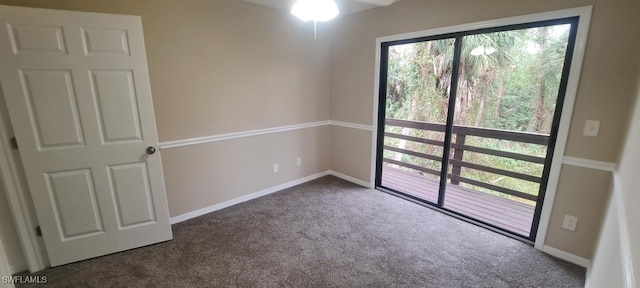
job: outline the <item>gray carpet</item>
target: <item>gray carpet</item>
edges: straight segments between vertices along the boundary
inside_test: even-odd
[[[329,175],[317,180],[172,226],[175,240],[125,252],[45,270],[34,275],[47,275],[50,287],[413,287],[584,287],[585,269],[546,255],[523,243],[376,190],[362,188]]]

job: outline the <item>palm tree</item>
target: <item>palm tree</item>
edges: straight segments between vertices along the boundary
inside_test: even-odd
[[[522,31],[503,31],[492,33],[468,35],[463,38],[459,69],[458,86],[456,102],[456,112],[454,118],[456,123],[469,126],[469,112],[477,103],[475,122],[476,126],[480,125],[484,115],[485,105],[490,86],[498,76],[504,82],[504,76],[500,72],[505,70],[506,66],[514,62],[514,49],[520,45],[522,40]],[[442,58],[447,60],[446,65],[438,66],[443,70],[435,72],[436,77],[451,80],[451,69],[453,62],[453,50],[450,55],[446,54]],[[499,96],[504,93],[504,87],[498,91]],[[445,90],[448,98],[449,86]],[[450,80],[448,83],[441,82],[442,84],[451,85]],[[476,99],[478,95],[481,99]]]
[[[537,28],[535,41],[540,48],[536,59],[538,68],[536,72],[536,76],[539,84],[538,95],[538,99],[536,107],[536,115],[533,130],[536,132],[549,132],[549,125],[544,125],[545,121],[548,117],[547,113],[549,109],[545,109],[548,96],[557,96],[557,91],[547,91],[548,89],[558,87],[550,84],[551,87],[547,87],[547,81],[559,81],[564,64],[568,42],[569,29],[565,29],[562,35],[558,37],[550,37],[549,32],[549,27],[542,27]]]

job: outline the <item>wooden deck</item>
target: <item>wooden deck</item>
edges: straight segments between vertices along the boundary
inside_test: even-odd
[[[519,234],[528,237],[534,216],[534,206],[529,205],[456,185],[448,183],[445,198],[444,207],[448,209],[470,217]],[[383,169],[382,178],[382,186],[396,190],[437,204],[439,186],[439,181],[432,177],[424,176],[404,171],[385,165]]]

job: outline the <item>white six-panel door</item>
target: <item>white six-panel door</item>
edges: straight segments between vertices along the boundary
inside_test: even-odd
[[[141,17],[0,6],[0,81],[19,146],[19,150],[51,263],[55,266],[172,239],[159,152],[148,155],[147,149],[158,144],[141,21]]]

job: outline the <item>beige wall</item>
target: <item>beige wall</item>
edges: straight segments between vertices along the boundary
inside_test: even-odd
[[[329,39],[325,27],[319,24],[318,41],[313,40],[313,26],[295,19],[290,13],[236,0],[0,0],[0,4],[59,9],[135,15],[142,17],[157,127],[161,142],[250,130],[328,120],[330,116]],[[161,151],[171,217],[202,208],[329,169],[330,128],[326,126],[199,145],[175,148]],[[5,216],[4,202],[0,202],[0,225],[11,222]],[[0,228],[2,238],[16,238],[11,228]],[[280,163],[280,173],[274,174],[271,168],[274,162]],[[296,168],[295,163],[297,156],[302,156],[303,165]]]
[[[358,179],[370,179],[370,171],[362,167],[370,167],[371,149],[371,132],[338,126],[331,126],[331,144],[330,148],[331,154],[331,166],[333,171],[335,167],[339,167],[339,172]]]
[[[182,148],[163,150],[162,154],[166,186],[171,216],[179,215],[258,191],[320,172],[328,170],[330,161],[329,151],[330,139],[330,126],[319,127],[224,141]],[[273,174],[272,163],[279,163],[280,172]],[[296,166],[296,160],[298,156],[302,157],[303,166]]]
[[[134,1],[126,0],[1,0],[0,4],[136,15],[142,16],[156,119],[160,142],[318,121],[329,119],[329,39],[321,28],[318,41],[314,41],[312,26],[304,24],[286,12],[236,0],[138,0]],[[233,146],[238,141],[174,148],[162,152],[171,216],[205,207],[226,199],[233,198],[273,185],[328,169],[328,132],[323,129],[311,129],[306,132],[273,134],[268,139],[279,145],[265,145],[260,137],[246,138],[241,146]],[[286,154],[287,159],[280,158],[281,151],[298,151],[306,153],[302,172],[284,171],[276,175],[256,175],[253,171],[270,170],[272,162],[296,161],[294,156]],[[220,172],[228,173],[221,183],[213,175]],[[307,139],[322,139],[322,142],[312,143]],[[308,147],[326,144],[315,150]],[[205,156],[215,163],[202,161]],[[198,188],[193,191],[184,191],[185,188]]]
[[[0,0],[0,4],[136,15],[142,17],[155,112],[160,141],[166,141],[316,121],[329,119],[329,41],[320,24],[319,40],[314,42],[312,26],[301,22],[286,12],[236,0],[31,0]]]
[[[617,161],[629,113],[629,108],[634,98],[640,60],[640,38],[634,36],[640,29],[640,2],[632,0],[565,0],[517,1],[499,0],[477,1],[449,0],[404,0],[388,7],[371,10],[345,18],[332,24],[331,69],[331,119],[371,125],[373,117],[375,54],[375,42],[377,37],[487,20],[589,5],[594,5],[591,27],[566,151],[566,155],[610,162]],[[610,177],[595,174],[584,194],[574,187],[584,187],[581,182],[584,178],[572,168],[564,166],[557,196],[560,201],[554,205],[552,220],[548,235],[549,243],[568,252],[590,258],[598,234],[605,202],[599,202],[607,197]],[[369,154],[361,153],[367,159],[352,159],[352,162],[362,163],[355,172],[349,162],[332,161],[332,169],[369,181]],[[334,139],[332,155],[342,153],[343,147],[370,147],[370,138],[344,133],[343,137]],[[572,234],[558,228],[558,219],[566,214],[576,215],[580,220],[578,231]],[[599,137],[594,138],[581,136],[584,123],[588,119],[602,120]]]
[[[612,184],[612,172],[594,170],[585,168],[563,165],[560,175],[560,180],[551,215],[545,244],[558,249],[569,252],[586,259],[591,259],[593,250],[597,241],[602,221]],[[576,231],[571,231],[561,228],[565,215],[577,216],[579,220]]]

